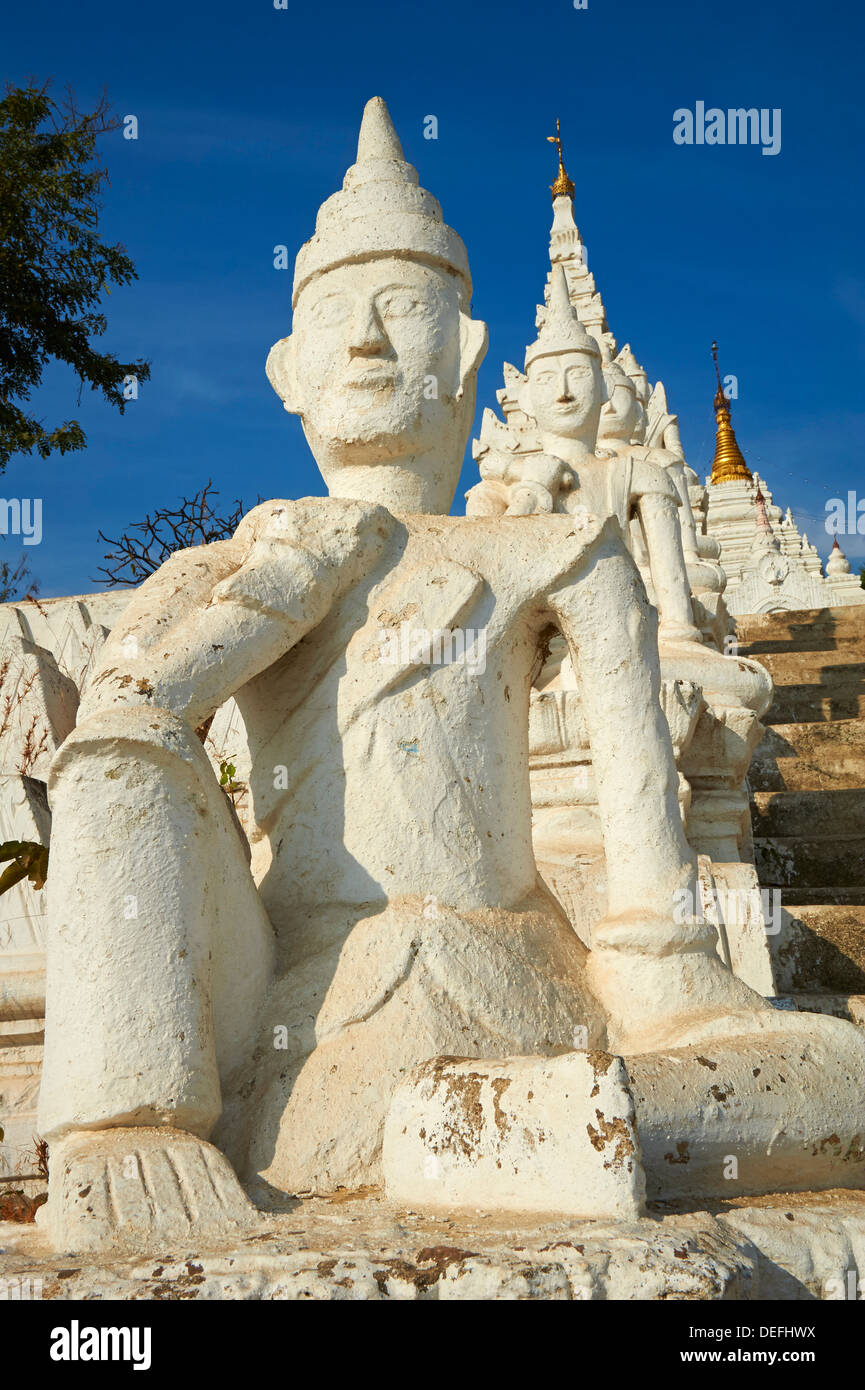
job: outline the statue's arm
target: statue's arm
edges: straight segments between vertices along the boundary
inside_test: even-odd
[[[94,709],[124,704],[165,707],[196,728],[244,684],[278,660],[323,620],[337,596],[353,583],[381,549],[380,509],[357,505],[300,519],[290,513],[271,524],[269,518],[245,519],[232,541],[224,542],[216,555],[182,552],[147,582],[136,596],[134,609],[111,637],[83,703],[82,716]],[[178,588],[178,579],[185,577],[188,586]]]
[[[660,636],[668,640],[700,640],[700,634],[694,623],[678,513],[681,500],[673,483],[664,470],[649,462],[637,460],[634,464],[632,476],[632,495],[636,495],[636,509],[647,551],[660,619]]]
[[[279,582],[265,599],[262,595],[262,576],[241,565],[233,573],[219,580],[200,604],[187,605],[187,611],[165,629],[142,623],[112,645],[87,691],[81,713],[118,704],[155,705],[172,711],[194,727],[204,722],[237,689],[284,654],[325,616],[335,592],[336,575],[307,552],[285,546],[278,558]]]

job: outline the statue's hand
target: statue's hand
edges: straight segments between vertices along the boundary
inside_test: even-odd
[[[380,506],[339,499],[306,499],[302,502],[266,504],[244,521],[245,537],[250,542],[239,570],[215,587],[212,600],[217,603],[234,601],[262,612],[281,615],[308,625],[320,621],[330,604],[373,565],[381,552],[394,523],[390,514]]]
[[[511,516],[567,511],[567,500],[576,482],[573,470],[561,460],[551,455],[540,453],[511,460],[502,487],[506,504],[504,513]]]
[[[349,499],[313,498],[294,503],[286,519],[274,515],[265,533],[269,539],[299,546],[309,551],[324,568],[335,576],[337,594],[343,592],[382,555],[385,543],[394,529],[395,519],[383,506]]]
[[[484,479],[466,492],[466,517],[500,516],[504,514],[508,506],[509,490],[506,484],[496,480]]]

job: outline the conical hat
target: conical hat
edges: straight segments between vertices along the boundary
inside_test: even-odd
[[[439,203],[431,194],[419,187],[416,169],[404,160],[402,148],[384,101],[376,96],[366,104],[360,129],[356,163],[347,170],[342,189],[326,200],[317,213],[315,235],[303,245],[296,259],[292,302],[294,306],[302,289],[316,276],[336,266],[371,256],[398,255],[419,259],[457,275],[461,299],[466,307],[471,297],[471,283],[466,250],[460,237],[444,223]]]
[[[552,272],[550,299],[536,342],[526,348],[525,365],[526,371],[531,362],[542,356],[558,355],[570,351],[586,352],[600,359],[601,353],[597,341],[584,328],[570,300],[565,272],[561,265],[556,265]]]
[[[634,383],[636,393],[644,404],[648,401],[649,393],[647,372],[637,361],[629,344],[625,344],[616,358],[617,362]]]

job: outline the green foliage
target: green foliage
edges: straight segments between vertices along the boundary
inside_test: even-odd
[[[220,786],[224,788],[233,805],[236,805],[236,797],[245,790],[245,784],[235,781],[236,769],[235,765],[227,760],[222,760],[219,765],[220,773]]]
[[[108,172],[96,160],[96,139],[121,124],[111,116],[104,95],[91,114],[79,113],[70,95],[60,104],[50,97],[48,84],[15,88],[8,84],[0,104],[0,448],[0,470],[15,452],[37,452],[43,459],[56,449],[62,454],[85,447],[84,430],[74,418],[48,429],[21,407],[41,381],[45,365],[52,359],[69,365],[79,378],[79,393],[86,383],[124,413],[123,378],[133,375],[142,383],[151,373],[145,361],[121,362],[114,354],[97,352],[91,341],[104,333],[108,323],[100,308],[102,292],[137,278],[133,262],[121,245],[107,246],[99,238],[100,194]]]
[[[234,764],[226,760],[222,760],[219,765],[220,771],[220,786],[225,787],[228,793],[233,797],[234,793],[241,789],[241,784],[235,782],[236,768]]]
[[[865,590],[865,564],[860,569],[859,573],[860,579],[860,584]]]
[[[11,861],[0,877],[0,896],[25,878],[29,878],[34,888],[40,891],[44,886],[47,876],[49,852],[48,847],[34,842],[9,841],[0,844],[0,862]]]

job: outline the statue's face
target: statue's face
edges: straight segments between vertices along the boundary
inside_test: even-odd
[[[541,431],[564,438],[594,439],[605,392],[598,359],[592,354],[574,350],[554,356],[543,356],[531,362],[528,369],[529,397],[531,411]]]
[[[326,440],[331,449],[342,444],[351,463],[386,463],[441,447],[443,429],[454,413],[454,402],[460,387],[460,308],[454,279],[418,261],[396,257],[384,257],[334,268],[312,281],[302,292],[295,311],[293,334],[298,406],[311,447]]]
[[[620,383],[615,383],[602,410],[599,431],[599,439],[615,439],[629,441],[637,440],[643,437],[646,419],[644,407],[633,391]]]

